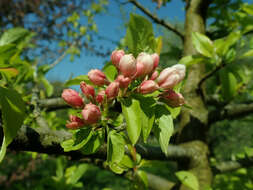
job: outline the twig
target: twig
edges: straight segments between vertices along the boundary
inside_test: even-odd
[[[133,4],[138,8],[145,14],[150,18],[156,23],[162,26],[178,35],[182,40],[183,42],[184,40],[184,34],[178,30],[171,24],[162,19],[161,19],[154,15],[148,10],[143,7],[138,1],[134,0],[129,0],[128,2],[132,3]]]

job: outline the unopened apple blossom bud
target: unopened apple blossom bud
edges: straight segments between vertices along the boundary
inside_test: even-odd
[[[140,85],[138,89],[138,91],[142,94],[146,94],[151,93],[157,90],[159,87],[155,81],[151,80],[145,80],[147,81],[143,81]]]
[[[69,118],[69,120],[67,124],[66,125],[67,128],[72,129],[77,129],[85,125],[84,120],[76,116],[72,115],[70,115]]]
[[[153,68],[154,69],[158,66],[160,58],[158,54],[156,53],[155,53],[151,55],[152,58],[154,63]]]
[[[61,97],[63,98],[65,102],[71,106],[75,107],[76,108],[80,108],[84,106],[83,100],[82,99],[76,91],[71,89],[67,89],[63,90]]]
[[[98,121],[101,117],[101,113],[99,107],[94,104],[90,103],[88,105],[87,103],[81,113],[84,119],[85,124],[94,124],[98,122]]]
[[[158,71],[154,71],[151,76],[150,79],[151,80],[155,80],[158,76],[159,75]]]
[[[88,98],[94,98],[95,96],[95,90],[93,86],[89,85],[84,82],[81,82],[80,85],[80,87],[84,95]]]
[[[131,83],[131,79],[129,77],[125,77],[122,75],[118,75],[118,76],[115,81],[119,83],[120,88],[127,88],[130,83]]]
[[[154,64],[153,59],[151,55],[144,52],[143,52],[139,54],[137,58],[137,68],[136,77],[141,77],[147,75],[151,73],[154,67]]]
[[[185,76],[185,66],[180,64],[178,64],[171,67],[169,67],[165,69],[162,71],[157,79],[157,82],[160,87],[164,89],[170,89],[172,88],[180,82],[182,81]]]
[[[101,90],[103,91],[99,91],[96,97],[96,102],[100,103],[100,105],[103,101],[105,97],[105,90]]]
[[[117,96],[119,92],[119,83],[115,81],[111,83],[110,83],[107,88],[106,87],[105,93],[108,99],[113,99],[113,98],[117,97]]]
[[[97,69],[96,69],[89,71],[88,76],[88,77],[93,84],[100,86],[104,85],[109,83],[107,79],[105,74],[101,71]]]
[[[170,89],[171,90],[166,91],[163,95],[162,97],[169,106],[173,107],[177,107],[181,106],[185,104],[184,97],[181,95],[183,94],[177,93],[174,91]]]
[[[126,53],[122,50],[114,50],[111,55],[111,60],[113,65],[114,64],[118,69],[120,60],[125,54]]]
[[[119,69],[122,74],[126,77],[132,77],[136,72],[136,61],[132,54],[127,54],[123,56],[120,60],[119,65]]]

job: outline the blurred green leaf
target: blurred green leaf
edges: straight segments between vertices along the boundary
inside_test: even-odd
[[[25,116],[25,105],[20,94],[19,94],[14,90],[9,89],[1,87],[0,88],[0,104],[2,113],[3,123],[4,140],[2,145],[0,157],[0,162],[1,162],[4,156],[6,148],[16,136],[17,132],[23,123]]]
[[[182,183],[183,184],[193,190],[199,190],[199,185],[198,180],[196,176],[190,172],[186,171],[178,171],[180,172],[176,172],[175,174]]]
[[[18,41],[23,40],[26,36],[30,34],[31,33],[27,30],[23,28],[13,28],[11,29],[10,29],[5,32],[4,33],[1,37],[0,40],[0,46],[7,45],[5,44],[17,43]]]

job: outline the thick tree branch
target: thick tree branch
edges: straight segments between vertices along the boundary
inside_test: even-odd
[[[47,111],[50,111],[60,109],[70,108],[71,107],[67,105],[62,98],[58,97],[60,98],[52,98],[48,99],[38,100],[38,103],[41,108],[46,108]]]
[[[246,159],[242,159],[235,161],[231,161],[221,162],[217,164],[216,164],[214,169],[215,173],[219,173],[230,172],[244,167],[245,168],[252,167],[253,165],[253,158],[244,158]]]
[[[209,113],[209,125],[210,125],[218,121],[220,121],[226,119],[237,119],[237,118],[245,116],[253,113],[253,103],[248,103],[250,104],[231,104],[226,106],[222,109],[213,111]]]
[[[184,34],[182,33],[178,30],[171,24],[162,19],[159,18],[153,14],[148,10],[143,7],[138,1],[134,0],[129,0],[128,2],[132,3],[134,5],[139,9],[146,15],[150,18],[156,23],[162,26],[178,35],[182,40],[183,42],[184,40]]]

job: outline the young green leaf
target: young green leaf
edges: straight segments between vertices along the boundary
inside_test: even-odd
[[[159,143],[163,152],[164,152],[166,156],[168,152],[168,148],[170,137],[172,136],[174,129],[172,116],[170,115],[162,115],[159,120],[159,124],[157,130],[156,128],[156,133],[158,137]]]
[[[65,85],[66,87],[74,85],[79,85],[81,81],[82,82],[83,81],[88,84],[92,84],[89,79],[87,75],[81,75],[73,79],[71,79],[67,81],[66,81]]]
[[[206,36],[202,34],[197,32],[193,32],[192,35],[192,37],[193,43],[197,51],[201,54],[207,57],[210,57],[210,59],[213,55],[214,49],[212,41]]]
[[[7,44],[16,43],[21,40],[26,39],[24,38],[30,34],[30,32],[29,31],[23,28],[13,28],[8,30],[1,36],[0,41],[0,46],[6,45]]]
[[[107,150],[107,161],[110,162],[115,163],[119,163],[122,159],[124,155],[125,150],[124,145],[125,147],[125,141],[122,135],[118,133],[115,131],[110,131],[109,134]]]
[[[98,151],[101,146],[104,142],[104,134],[101,130],[99,131],[98,131],[94,134],[93,135],[87,143],[82,147],[81,152],[86,155],[89,155],[94,153]]]
[[[122,109],[123,114],[126,121],[127,127],[127,132],[131,142],[134,144],[138,141],[141,131],[142,126],[141,117],[141,110],[139,101],[135,99],[131,98],[125,98],[127,99],[123,99],[121,103]]]
[[[118,73],[116,68],[112,63],[108,62],[104,67],[103,69],[102,69],[106,76],[108,80],[112,82],[113,81],[114,81]]]

